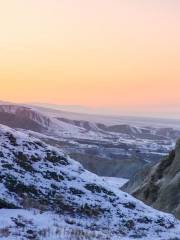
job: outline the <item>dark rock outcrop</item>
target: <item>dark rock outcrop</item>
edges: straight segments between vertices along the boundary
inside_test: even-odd
[[[176,147],[166,158],[146,172],[147,176],[144,181],[139,182],[139,186],[137,187],[138,183],[130,181],[127,185],[123,187],[123,191],[124,190],[134,195],[135,197],[156,208],[163,211],[172,213],[178,218],[180,218],[180,139],[176,142]]]

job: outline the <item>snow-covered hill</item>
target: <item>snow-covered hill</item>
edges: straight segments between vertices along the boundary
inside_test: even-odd
[[[58,239],[61,229],[71,229],[70,232],[83,232],[83,239],[101,239],[106,236],[104,239],[135,239],[139,238],[144,239],[179,239],[180,233],[180,223],[173,216],[160,212],[149,207],[127,194],[121,191],[104,179],[83,169],[81,165],[64,154],[58,149],[47,145],[37,139],[7,127],[0,125],[0,209],[0,225],[0,233],[1,239],[17,239]],[[63,240],[69,238],[62,238]]]
[[[104,123],[92,121],[90,115],[85,116],[90,120],[77,120],[64,118],[64,112],[60,111],[56,111],[48,112],[51,110],[12,104],[10,105],[6,104],[4,105],[0,104],[0,123],[17,129],[21,129],[21,131],[30,133],[32,135],[44,140],[49,144],[61,147],[66,153],[70,155],[82,164],[87,169],[99,175],[103,176],[129,178],[131,177],[144,166],[148,165],[152,165],[156,163],[174,147],[175,140],[180,134],[179,130],[171,128],[159,128],[151,126],[145,126],[128,125],[127,123],[112,125],[105,125]],[[66,116],[70,116],[70,114],[67,113]]]
[[[22,128],[40,132],[50,127],[51,121],[48,117],[42,114],[40,114],[32,109],[27,107],[16,105],[7,105],[9,104],[4,105],[0,104],[0,122],[13,127],[18,128]]]
[[[166,140],[169,138],[177,138],[180,134],[180,130],[168,127],[154,127],[150,125],[145,126],[146,121],[143,126],[130,125],[125,122],[118,124],[111,124],[106,125],[101,122],[97,122],[91,121],[91,118],[89,114],[89,120],[76,120],[69,118],[63,118],[64,112],[62,111],[57,111],[53,114],[49,113],[49,111],[44,110],[34,107],[12,104],[0,104],[0,122],[7,123],[4,125],[11,125],[10,118],[14,118],[14,125],[13,127],[18,128],[23,128],[31,130],[31,126],[25,126],[26,121],[30,120],[35,123],[42,127],[43,131],[50,134],[50,133],[55,136],[67,137],[72,138],[78,137],[84,139],[103,140],[114,139],[122,141],[124,138],[124,142],[129,140],[133,141],[133,139],[156,140]],[[18,120],[21,121],[22,127],[19,123],[18,124]],[[10,114],[8,119],[8,115],[4,114]],[[22,120],[24,120],[24,122],[22,125]],[[16,117],[17,121],[15,121]],[[76,136],[73,134],[77,134]]]

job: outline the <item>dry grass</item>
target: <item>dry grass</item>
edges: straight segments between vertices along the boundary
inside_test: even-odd
[[[41,230],[38,234],[41,240],[42,239],[46,239],[50,240],[53,237],[57,237],[58,240],[65,240],[63,239],[70,240],[110,240],[110,237],[101,233],[97,232],[90,231],[82,229],[76,228],[69,228],[57,227],[55,231],[53,233],[49,228]]]
[[[4,227],[6,228],[1,228],[0,231],[0,237],[8,237],[10,235],[10,231],[8,227]]]

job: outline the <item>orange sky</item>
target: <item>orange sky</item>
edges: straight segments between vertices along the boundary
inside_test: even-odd
[[[177,106],[180,102],[180,4],[178,0],[167,1],[163,0],[142,1],[136,0],[53,0],[6,0],[0,2],[0,99],[21,102],[45,102],[63,104],[77,104],[95,107],[104,106],[121,109],[144,109],[150,106],[159,106],[163,108],[167,105]]]

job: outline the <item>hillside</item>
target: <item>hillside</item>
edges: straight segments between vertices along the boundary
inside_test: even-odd
[[[123,237],[127,239],[134,239],[138,238],[149,239],[177,239],[180,234],[180,223],[174,219],[171,215],[165,214],[149,207],[125,193],[119,190],[116,186],[112,187],[106,180],[87,171],[78,163],[72,160],[57,148],[51,147],[36,139],[7,127],[0,125],[0,165],[1,169],[0,174],[0,209],[0,224],[0,229],[1,239],[7,239],[9,240],[18,235],[22,239],[57,239],[60,229],[81,229],[85,234],[95,234],[87,239],[96,239],[99,233],[102,236],[111,236],[110,240],[118,237]],[[43,230],[47,233],[49,228],[49,234],[55,236],[41,238]]]
[[[144,166],[151,166],[157,163],[163,156],[167,154],[174,145],[174,140],[180,134],[179,130],[167,127],[165,128],[159,128],[151,126],[140,126],[125,124],[119,120],[119,124],[115,124],[112,118],[112,124],[105,125],[100,117],[101,122],[94,122],[91,117],[91,115],[85,115],[87,120],[83,120],[84,115],[79,115],[83,119],[75,120],[70,118],[64,118],[64,112],[32,107],[12,104],[0,105],[0,123],[19,130],[41,139],[49,144],[60,148],[74,159],[79,162],[88,170],[102,176],[127,178],[129,179]],[[72,115],[70,113],[66,113],[67,117]],[[118,119],[115,120],[118,123]]]
[[[130,181],[127,185],[122,188],[127,191],[146,203],[160,210],[167,212],[173,213],[176,217],[180,218],[180,138],[176,144],[176,148],[166,158],[156,165],[147,171],[143,171],[146,175],[142,172],[135,178]]]
[[[16,105],[1,105],[0,103],[0,123],[8,126],[14,128],[20,128],[34,131],[38,132],[42,132],[46,130],[47,130],[50,125],[50,121],[51,122],[49,118],[41,114],[37,114],[39,113],[37,111],[33,111],[33,109],[27,107]]]

